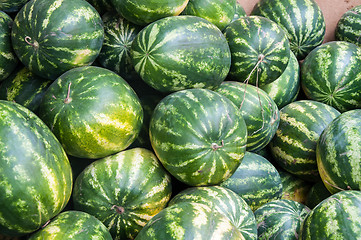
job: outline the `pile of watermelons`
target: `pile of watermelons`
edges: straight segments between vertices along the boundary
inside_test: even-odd
[[[335,41],[324,43],[325,20],[316,0],[260,0],[248,16],[237,0],[1,0],[0,5],[0,166],[0,239],[130,239],[143,240],[202,239],[206,240],[241,239],[361,239],[361,4],[346,12],[338,22]]]

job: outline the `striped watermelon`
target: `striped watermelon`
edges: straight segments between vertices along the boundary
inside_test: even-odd
[[[267,93],[280,109],[286,105],[296,100],[298,96],[300,89],[300,66],[298,61],[295,55],[291,51],[290,55],[290,59],[288,64],[286,68],[279,78],[272,82],[268,84],[259,87]]]
[[[244,239],[249,240],[257,240],[257,230],[256,221],[253,213],[251,209],[245,201],[238,195],[232,191],[226,188],[219,186],[207,186],[205,187],[196,187],[188,188],[179,193],[173,197],[170,201],[168,205],[169,206],[183,202],[191,202],[204,204],[211,208],[213,211],[217,211],[221,213],[231,220],[231,221],[243,235]]]
[[[298,202],[292,200],[280,199],[265,204],[259,208],[254,212],[257,224],[258,240],[279,239],[298,239],[299,234],[301,229],[301,225],[306,217],[310,211],[308,207]]]
[[[354,190],[361,190],[361,161],[360,154],[361,132],[361,125],[360,121],[361,117],[361,109],[356,109],[345,112],[340,115],[329,124],[321,134],[316,150],[317,164],[320,175],[326,187],[331,193],[335,193],[341,190],[353,189]]]
[[[335,39],[339,41],[345,41],[353,43],[361,47],[361,37],[360,39],[361,33],[361,4],[359,5],[354,7],[345,12],[341,17],[338,22],[335,31]]]
[[[213,89],[219,86],[228,74],[231,62],[231,57],[229,47],[225,38],[221,31],[213,24],[202,18],[194,16],[176,16],[164,18],[150,24],[144,28],[140,32],[133,41],[131,48],[131,53],[132,61],[136,71],[147,84],[162,92],[176,91],[188,88],[208,88]]]
[[[143,111],[139,99],[131,87],[118,75],[108,69],[92,66],[86,66],[69,70],[51,84],[45,94],[39,107],[39,116],[49,127],[54,133],[62,144],[67,154],[77,157],[84,158],[100,158],[123,150],[129,146],[135,139],[139,133],[143,119]]]
[[[19,67],[7,78],[1,83],[0,88],[0,99],[16,102],[22,105],[32,111],[36,113],[43,96],[44,96],[45,92],[49,86],[53,81],[39,77],[30,71],[25,67]]]
[[[103,222],[112,235],[114,239],[133,239],[147,222],[156,214],[165,207],[171,196],[171,186],[170,177],[153,153],[148,150],[140,148],[134,148],[97,160],[92,163],[79,175],[74,184],[73,199],[75,209],[86,212],[96,217]]]
[[[231,66],[229,74],[231,79],[242,82],[248,82],[257,86],[261,86],[274,81],[279,77],[286,68],[288,64],[290,56],[290,47],[288,39],[285,33],[277,24],[270,20],[263,17],[253,16],[247,16],[238,19],[229,24],[224,30],[224,34],[228,42],[231,53]]]
[[[13,47],[16,54],[20,60],[29,70],[42,77],[54,80],[64,72],[73,68],[88,65],[94,62],[101,49],[104,37],[104,32],[102,20],[97,11],[87,2],[83,0],[31,0],[21,9],[15,17],[11,35]]]
[[[306,96],[311,99],[325,103],[334,107],[342,112],[361,107],[361,48],[354,44],[342,41],[333,41],[321,45],[309,53],[301,66],[301,86]]]
[[[304,180],[311,181],[316,181],[320,180],[316,160],[316,145],[322,132],[333,119],[340,115],[338,111],[332,107],[323,103],[310,100],[298,100],[287,105],[280,110],[280,123],[276,133],[269,146],[273,157],[275,161],[280,167]]]
[[[310,182],[303,180],[292,174],[280,169],[278,169],[278,171],[280,175],[282,183],[283,193],[281,199],[293,200],[302,204],[305,204],[308,197],[309,192],[312,186]]]
[[[233,19],[235,14],[236,8],[236,4],[237,0],[230,0],[226,1],[220,0],[190,0],[186,7],[182,13],[182,15],[191,15],[201,17],[216,25],[222,31]]]
[[[12,47],[11,36],[11,32],[13,21],[11,17],[9,15],[2,11],[0,11],[0,82],[9,76],[14,70],[18,64],[18,59],[15,54]],[[0,10],[1,8],[1,2],[0,4]]]
[[[257,151],[265,147],[271,140],[275,134],[279,124],[280,119],[278,107],[272,99],[263,90],[252,85],[233,81],[224,81],[216,90],[216,91],[229,99],[239,108],[247,126],[247,140],[246,151]]]
[[[0,11],[2,11],[10,13],[16,12],[20,10],[22,6],[26,4],[29,0],[1,0],[0,5]]]
[[[0,233],[12,236],[21,236],[36,231],[50,219],[57,215],[65,206],[69,200],[72,190],[72,174],[70,165],[67,157],[63,149],[58,141],[45,124],[33,113],[19,104],[8,101],[0,100],[0,144],[1,148],[0,163]]]
[[[188,0],[146,0],[148,1],[140,0],[110,0],[116,11],[126,19],[131,22],[135,24],[144,26],[157,20],[163,18],[170,16],[176,16],[180,14],[184,9],[188,3]]]
[[[326,27],[324,16],[320,8],[315,0],[261,0],[256,3],[253,10],[252,9],[251,15],[263,16],[277,23],[286,33],[290,43],[291,49],[298,59],[304,59],[311,50],[323,43],[325,35]]]
[[[149,131],[150,139],[153,149],[159,159],[167,170],[176,178],[180,181],[192,186],[213,185],[220,183],[232,175],[241,162],[245,152],[247,136],[247,131],[245,122],[240,112],[234,104],[227,98],[211,90],[203,89],[187,89],[173,93],[162,99],[155,108],[150,121]]]
[[[242,234],[232,223],[227,217],[220,213],[213,210],[204,204],[191,202],[180,202],[164,209],[151,219],[138,234],[135,240],[158,240],[162,239],[171,240],[186,240],[190,239],[205,240],[221,240],[225,239],[230,240],[243,240],[245,239]]]
[[[93,216],[87,213],[79,211],[65,211],[56,216],[50,223],[40,230],[33,234],[27,239],[32,240],[62,240],[66,239],[79,240],[92,239],[113,240],[109,232],[102,222]]]
[[[242,162],[233,175],[229,178],[220,184],[220,186],[225,187],[233,191],[243,198],[251,208],[254,211],[264,204],[273,200],[281,199],[282,195],[282,184],[280,176],[276,168],[265,158],[255,153],[250,152],[246,152]]]
[[[325,186],[323,182],[322,181],[318,181],[312,186],[309,192],[306,200],[305,205],[312,209],[322,201],[332,195]]]
[[[134,70],[131,60],[130,53],[130,49],[132,42],[136,36],[142,28],[140,26],[133,24],[116,14],[112,12],[108,12],[102,16],[104,27],[105,32],[103,45],[99,55],[97,59],[102,66],[115,72],[127,80],[127,76]]]
[[[304,221],[301,228],[301,233],[299,237],[300,240],[317,240],[322,239],[333,240],[360,239],[361,233],[361,192],[359,191],[351,190],[349,191],[342,191],[331,196],[324,200],[311,211]]]

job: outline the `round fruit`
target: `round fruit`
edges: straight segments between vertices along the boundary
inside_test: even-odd
[[[132,61],[136,71],[147,84],[162,92],[166,92],[182,90],[188,88],[206,88],[213,89],[219,86],[228,74],[231,62],[231,57],[229,47],[225,38],[221,31],[213,24],[204,19],[194,16],[177,16],[164,18],[150,24],[141,30],[132,43],[131,50]]]
[[[345,12],[341,17],[338,22],[335,31],[335,39],[341,41],[345,41],[353,43],[361,47],[361,37],[360,39],[361,33],[361,4],[359,5],[354,7]]]
[[[8,101],[0,100],[0,144],[1,148],[0,163],[0,233],[12,236],[21,236],[35,231],[45,224],[49,220],[61,212],[68,202],[72,191],[72,171],[67,157],[61,145],[46,125],[33,113],[19,104]]]
[[[246,125],[240,112],[236,106],[228,99],[220,94],[211,90],[203,89],[188,89],[173,93],[162,99],[155,109],[151,118],[149,127],[150,139],[153,148],[159,159],[167,170],[176,178],[180,181],[192,186],[209,185],[214,185],[223,181],[232,175],[242,161],[245,152],[247,135]]]
[[[20,60],[29,70],[42,77],[54,80],[66,71],[73,68],[91,64],[97,57],[101,49],[104,37],[104,32],[102,20],[97,11],[87,2],[83,0],[31,0],[21,9],[15,17],[11,35],[13,48],[16,54]]]
[[[57,137],[62,144],[67,154],[77,157],[84,158],[99,158],[107,156],[126,149],[135,139],[139,133],[143,119],[143,111],[139,99],[129,84],[118,75],[111,71],[103,68],[92,66],[86,66],[72,69],[63,74],[55,81],[50,86],[45,94],[39,107],[39,116],[49,127]]]

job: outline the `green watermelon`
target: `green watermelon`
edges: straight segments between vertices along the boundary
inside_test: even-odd
[[[21,8],[22,6],[26,4],[29,0],[1,0],[0,5],[0,11],[8,12],[9,13],[18,12]]]
[[[231,62],[231,57],[229,47],[225,38],[221,31],[213,24],[202,18],[194,16],[175,16],[161,19],[150,24],[141,30],[133,41],[131,48],[131,53],[132,61],[136,71],[147,84],[162,92],[168,92],[182,90],[188,88],[204,88],[213,89],[219,86],[228,74]]]
[[[135,24],[144,26],[155,21],[166,17],[179,15],[184,9],[188,3],[188,0],[146,0],[148,1],[140,0],[110,0],[114,7],[116,11],[126,19],[131,22]]]
[[[305,204],[308,198],[308,195],[311,189],[312,185],[311,183],[283,170],[279,169],[278,170],[281,178],[283,191],[281,199],[293,200],[302,204]]]
[[[298,100],[287,105],[280,110],[280,123],[275,135],[269,145],[274,161],[282,168],[302,179],[315,182],[320,180],[316,159],[316,146],[322,132],[333,119],[334,119],[341,114],[334,108],[323,103],[310,100]]]
[[[53,81],[39,77],[30,71],[25,67],[19,67],[7,78],[1,83],[0,88],[0,99],[11,101],[18,103],[22,105],[32,111],[36,113],[40,103],[47,89]]]
[[[353,43],[361,47],[361,37],[360,39],[361,31],[361,4],[359,5],[354,7],[346,11],[341,17],[337,23],[337,25],[335,31],[335,39],[339,41],[345,41]]]
[[[172,93],[162,99],[155,108],[150,121],[149,132],[151,144],[154,151],[157,156],[166,169],[176,178],[180,181],[192,186],[213,185],[220,183],[232,175],[242,161],[245,152],[247,136],[247,131],[245,122],[238,108],[227,98],[211,90],[203,89],[187,89]]]
[[[48,220],[59,214],[68,202],[72,191],[72,174],[70,165],[67,157],[61,145],[46,125],[32,112],[19,104],[8,101],[0,100],[0,150],[1,148],[0,160],[0,233],[12,236],[21,236],[35,231],[45,224]]]
[[[279,109],[296,100],[298,96],[300,89],[300,66],[298,61],[295,55],[291,51],[290,55],[290,59],[288,64],[286,68],[279,78],[272,82],[265,85],[259,87],[266,92],[269,96],[275,102]]]
[[[322,201],[332,195],[328,190],[323,182],[324,181],[318,181],[312,186],[309,192],[306,200],[305,205],[312,209]]]
[[[245,201],[238,195],[231,190],[220,186],[207,186],[205,187],[196,187],[188,188],[182,191],[173,197],[167,205],[170,206],[183,202],[191,202],[205,204],[213,210],[221,213],[231,220],[231,221],[238,229],[246,240],[257,240],[257,227],[255,218],[253,213],[251,209]]]
[[[104,68],[92,66],[86,66],[69,70],[51,84],[45,94],[39,107],[39,116],[49,127],[54,133],[62,144],[67,154],[77,157],[84,158],[99,158],[107,156],[126,149],[135,139],[139,133],[143,119],[143,111],[139,99],[131,87],[120,76],[109,70]]]
[[[303,64],[301,66],[301,86],[307,98],[317,101],[325,103],[334,107],[341,112],[361,107],[361,48],[352,43],[341,41],[333,41],[321,45],[310,52],[304,60]]]
[[[84,0],[31,0],[19,11],[15,18],[11,34],[13,49],[20,60],[29,70],[42,77],[54,80],[67,70],[77,67],[89,65],[94,62],[101,49],[104,37],[104,32],[102,20],[97,11],[89,3]]]
[[[282,199],[269,202],[257,209],[254,213],[256,220],[257,224],[258,240],[279,239],[287,240],[291,240],[298,239],[302,224],[304,220],[310,211],[308,207],[298,202],[291,200]]]
[[[13,21],[12,19],[9,15],[2,11],[0,11],[0,82],[8,77],[15,69],[18,64],[18,59],[13,50],[11,39],[11,33]],[[0,10],[1,8],[1,2],[0,4]]]
[[[311,51],[316,47],[322,44],[324,40],[326,29],[325,19],[324,18],[323,13],[315,0],[261,0],[256,3],[250,15],[256,15],[265,17],[275,22],[285,31],[289,40],[291,49],[298,59],[304,59],[310,51]]]
[[[105,30],[103,46],[97,59],[102,66],[115,72],[121,76],[126,80],[127,76],[134,70],[131,60],[130,53],[130,49],[132,42],[136,36],[142,28],[139,26],[131,23],[125,19],[116,14],[112,12],[108,12],[102,16],[104,24],[104,32]]]
[[[216,25],[221,31],[233,20],[236,10],[236,6],[237,0],[230,0],[226,1],[220,0],[190,0],[186,7],[182,13],[182,15],[191,15],[201,17]]]
[[[224,34],[230,47],[231,55],[231,65],[229,75],[231,80],[249,83],[257,86],[261,86],[274,81],[279,78],[287,66],[290,58],[290,48],[289,41],[285,33],[277,24],[270,20],[263,17],[255,16],[247,16],[238,19],[229,24],[224,30]]]
[[[48,224],[40,230],[31,235],[28,239],[31,240],[62,240],[66,239],[79,240],[92,239],[113,240],[109,232],[102,222],[93,216],[87,213],[79,211],[66,211],[61,213],[51,220],[49,224]]]
[[[247,140],[246,151],[257,151],[265,147],[271,140],[275,134],[279,124],[280,118],[278,107],[272,99],[268,95],[268,94],[261,89],[251,85],[233,81],[225,81],[215,90],[219,93],[231,100],[238,108],[240,110],[247,127]]]
[[[191,202],[180,202],[164,209],[152,218],[139,233],[135,239],[136,240],[158,240],[162,239],[171,240],[186,240],[190,239],[205,240],[243,240],[245,239],[242,234],[232,223],[227,217],[204,204]]]
[[[361,109],[355,109],[343,113],[336,118],[324,129],[317,144],[316,152],[317,164],[320,175],[326,187],[331,193],[335,193],[339,191],[351,189],[356,190],[361,190],[361,161],[360,154],[361,132],[361,125],[360,121],[361,117]]]
[[[314,240],[325,239],[329,240],[352,239],[361,239],[361,228],[360,230],[361,222],[361,191],[349,190],[351,191],[341,191],[325,199],[312,210],[305,219],[301,227],[301,233],[299,237],[300,240]]]
[[[255,153],[250,152],[246,152],[242,162],[233,175],[219,185],[227,188],[233,191],[243,198],[251,208],[254,211],[266,203],[275,200],[282,198],[282,184],[280,176],[276,168],[265,158]]]
[[[84,170],[77,178],[74,185],[73,200],[75,209],[86,212],[94,216],[103,222],[112,235],[114,239],[133,239],[147,222],[156,214],[165,207],[171,196],[171,192],[172,188],[169,175],[164,169],[154,154],[149,150],[138,148],[133,148],[95,161],[88,166]]]

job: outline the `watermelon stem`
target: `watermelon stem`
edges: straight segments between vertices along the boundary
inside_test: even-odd
[[[111,208],[111,210],[115,209],[115,211],[119,214],[120,214],[124,213],[125,209],[122,207],[115,205],[114,204]]]
[[[72,99],[70,97],[70,92],[71,82],[69,82],[67,96],[64,100],[64,103],[70,103]]]
[[[26,43],[30,45],[36,49],[40,48],[39,47],[39,45],[37,41],[35,39],[33,43],[30,41],[32,41],[31,37],[28,36],[27,35],[24,39]]]
[[[343,189],[333,184],[332,184],[326,180],[324,179],[323,181],[327,184],[341,191],[345,191],[345,189]],[[351,190],[351,187],[349,186],[346,187],[348,188],[346,189]]]
[[[212,143],[212,147],[213,151],[217,151],[216,150],[223,147],[224,146],[224,142],[222,139],[221,144],[221,145],[216,144],[218,143]]]

